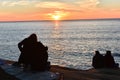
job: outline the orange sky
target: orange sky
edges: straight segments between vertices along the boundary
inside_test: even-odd
[[[86,19],[103,18],[120,18],[120,4],[119,6],[120,0],[0,0],[0,21],[12,21],[35,20],[60,20],[77,19]]]

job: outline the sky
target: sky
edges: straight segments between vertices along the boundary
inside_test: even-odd
[[[63,20],[80,19],[89,19],[106,18],[120,18],[120,0],[0,0],[0,21],[16,21],[33,20]]]

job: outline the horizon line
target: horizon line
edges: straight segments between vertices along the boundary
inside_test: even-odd
[[[0,21],[0,23],[5,22],[5,23],[10,22],[45,22],[58,21],[88,21],[101,20],[120,20],[120,18],[97,18],[93,19],[72,19],[66,20],[68,19],[64,20],[22,20],[10,21]]]

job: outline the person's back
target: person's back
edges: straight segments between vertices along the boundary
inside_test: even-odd
[[[31,69],[34,70],[38,71],[42,71],[46,70],[46,68],[48,57],[48,51],[47,53],[48,48],[44,46],[41,42],[37,42],[37,43],[34,47],[34,48],[33,52],[34,50],[33,54],[34,54],[31,60]]]
[[[95,51],[95,56],[93,57],[92,66],[96,69],[105,67],[104,66],[104,59],[103,55],[100,54],[99,51]]]
[[[29,39],[27,38],[24,39],[24,40],[19,43],[18,44],[18,48],[20,49],[21,53],[21,54],[19,58],[18,63],[20,63],[21,65],[21,63],[25,64],[29,61],[28,58],[30,57],[28,57],[31,51],[30,52],[31,48],[31,44]]]
[[[105,67],[108,68],[113,68],[115,66],[115,62],[113,56],[111,55],[111,51],[106,51],[106,53],[104,57],[105,63]]]

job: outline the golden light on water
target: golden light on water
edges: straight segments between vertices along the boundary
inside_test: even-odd
[[[54,23],[54,29],[59,29],[60,24],[58,20],[57,19]]]

